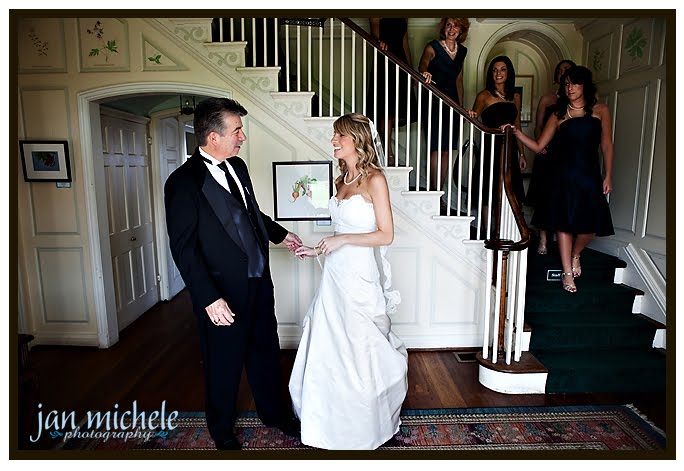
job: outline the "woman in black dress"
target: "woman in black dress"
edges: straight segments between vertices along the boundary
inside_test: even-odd
[[[543,210],[543,203],[547,192],[546,187],[549,179],[548,170],[552,143],[551,143],[535,156],[531,179],[527,194],[526,203],[535,208],[532,219],[531,224],[539,229],[539,241],[537,253],[544,256],[547,252],[547,235],[545,217]],[[548,119],[555,109],[559,94],[558,88],[561,76],[571,67],[576,65],[573,61],[565,59],[559,62],[555,67],[553,84],[556,88],[551,92],[542,96],[539,101],[536,113],[535,138],[538,139]]]
[[[467,49],[462,43],[466,40],[470,24],[468,18],[442,18],[439,24],[439,34],[440,40],[432,40],[425,47],[419,65],[419,70],[425,79],[425,83],[431,83],[461,106],[463,102],[463,67]],[[442,104],[442,137],[440,146],[439,139],[439,110],[438,101],[433,98],[430,120],[431,124],[430,151],[430,190],[441,190],[447,174],[449,147],[449,105]],[[428,124],[427,120],[428,98],[426,88],[421,105],[423,113],[423,131],[427,133]],[[458,136],[459,124],[458,114],[454,113],[452,148],[458,150]],[[441,149],[441,181],[437,183],[437,175],[438,149]],[[441,200],[442,211],[446,209],[445,202]]]
[[[388,157],[388,165],[394,165],[394,151],[392,145],[392,134],[395,124],[395,114],[398,118],[397,124],[401,127],[406,125],[407,95],[407,81],[404,73],[399,72],[398,102],[396,98],[397,87],[396,72],[396,66],[389,61],[387,80],[387,104],[385,104],[385,57],[378,53],[377,82],[377,87],[373,86],[372,79],[369,89],[367,101],[367,116],[378,123],[379,136],[384,140],[385,132],[385,123],[387,127],[387,142],[383,141]],[[411,54],[409,46],[407,30],[407,20],[403,18],[370,18],[371,35],[378,40],[380,50],[391,52],[411,68]],[[412,97],[409,120],[414,123],[417,118],[415,99],[411,89]],[[377,93],[377,113],[375,107],[375,97]],[[385,120],[385,108],[387,108],[387,124]]]
[[[554,139],[548,194],[545,203],[548,230],[556,231],[563,272],[563,289],[571,293],[577,292],[574,279],[581,275],[580,255],[585,246],[596,236],[606,236],[614,234],[610,210],[606,197],[612,189],[613,148],[611,120],[608,106],[597,102],[596,88],[590,70],[582,66],[570,67],[561,79],[561,88],[556,110],[549,118],[538,140],[531,139],[514,126],[513,131],[518,140],[535,152],[540,152]],[[605,176],[602,177],[598,151],[599,147],[603,155]]]
[[[520,128],[520,115],[521,99],[520,94],[515,92],[515,71],[511,60],[506,56],[498,56],[491,60],[487,70],[485,89],[479,92],[475,100],[471,116],[478,117],[484,125],[491,128],[499,128],[503,125],[510,124]],[[483,142],[484,156],[482,175],[483,222],[487,220],[484,216],[488,214],[490,191],[489,183],[490,167],[493,167],[493,189],[498,188],[500,163],[500,155],[504,140],[503,136],[495,136],[493,161],[491,155],[491,141],[486,137]],[[520,205],[524,200],[524,189],[521,172],[526,168],[527,163],[522,144],[518,142],[518,153],[511,157],[511,176],[515,195]],[[476,154],[471,196],[475,202],[479,195],[480,161],[480,156]],[[492,205],[492,217],[497,214],[498,206],[494,201]]]

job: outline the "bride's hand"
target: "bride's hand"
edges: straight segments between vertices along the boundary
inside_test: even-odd
[[[346,244],[344,235],[336,235],[327,237],[321,240],[317,246],[316,246],[322,254],[327,255],[341,247]]]
[[[294,251],[294,255],[298,257],[301,260],[305,258],[306,257],[315,257],[316,255],[316,251],[314,248],[302,245],[302,246],[298,248]]]

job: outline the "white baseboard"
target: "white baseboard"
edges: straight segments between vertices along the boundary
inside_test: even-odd
[[[641,289],[644,293],[640,312],[644,315],[664,324],[666,324],[666,281],[661,274],[655,264],[651,259],[646,252],[630,243],[624,250],[625,257],[628,265],[623,274],[623,283]]]

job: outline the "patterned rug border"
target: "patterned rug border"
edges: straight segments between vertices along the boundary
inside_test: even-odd
[[[540,406],[524,406],[497,408],[423,409],[406,409],[401,412],[402,430],[424,430],[429,436],[449,428],[468,427],[479,428],[503,424],[516,429],[520,423],[538,423],[551,433],[558,434],[557,425],[576,417],[578,421],[607,421],[614,424],[625,433],[643,450],[665,450],[666,434],[631,404],[621,405]],[[526,451],[553,450],[616,450],[597,438],[554,442],[548,439],[538,442],[502,443],[462,443],[454,442],[443,445],[419,438],[417,442],[408,445],[395,437],[380,448],[380,450],[407,451],[429,450],[440,451],[478,450],[483,451],[514,450]],[[306,448],[296,440],[283,436],[278,430],[275,435],[261,423],[255,411],[246,411],[239,414],[235,428],[241,431],[245,451],[283,451],[288,450],[301,451]],[[187,437],[171,441],[158,448],[151,443],[144,443],[138,448],[123,448],[136,451],[153,450],[211,450],[205,446],[195,446],[208,440],[204,412],[180,412],[176,422],[180,429],[201,429],[200,436],[193,436],[190,444]],[[60,445],[58,449],[95,449],[96,441],[72,439]]]

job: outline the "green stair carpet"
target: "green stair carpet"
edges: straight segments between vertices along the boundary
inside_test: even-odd
[[[547,281],[548,270],[562,270],[556,244],[549,244],[547,255],[537,255],[535,240],[528,251],[528,267],[525,321],[532,329],[530,351],[548,370],[546,393],[656,392],[665,389],[665,354],[651,346],[658,325],[642,315],[631,313],[635,296],[642,293],[638,290],[624,285],[613,284],[615,269],[625,267],[626,263],[618,258],[585,248],[581,256],[582,275],[575,280],[578,293],[568,293],[562,290],[561,281]]]

